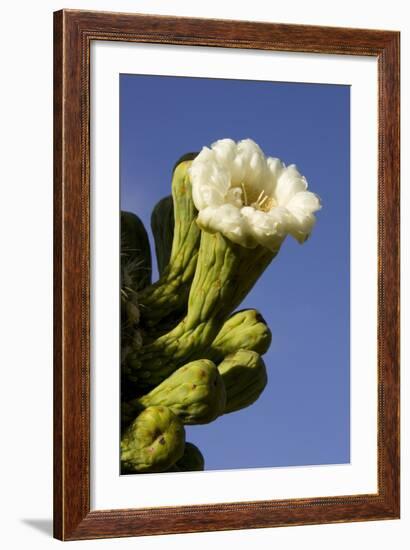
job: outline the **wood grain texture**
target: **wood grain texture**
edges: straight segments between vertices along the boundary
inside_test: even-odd
[[[54,350],[54,536],[65,540],[279,526],[398,518],[400,501],[399,442],[399,32],[184,18],[63,10],[54,14]],[[104,40],[289,51],[375,56],[378,60],[379,97],[378,246],[379,270],[378,293],[378,494],[325,498],[265,501],[143,509],[90,511],[89,478],[90,457],[89,328],[90,307],[89,296],[89,193],[89,56],[91,40]]]

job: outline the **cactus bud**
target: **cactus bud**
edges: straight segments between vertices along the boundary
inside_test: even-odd
[[[169,408],[162,406],[153,406],[146,409],[135,419],[123,435],[121,442],[121,465],[122,473],[137,473],[162,472],[168,469],[183,456],[185,445],[185,431],[181,421]]]
[[[185,445],[185,450],[183,455],[175,464],[176,471],[204,471],[204,458],[200,450],[194,444],[187,442]]]
[[[224,384],[216,366],[210,360],[197,360],[181,367],[146,395],[136,400],[136,404],[145,407],[162,405],[168,407],[181,418],[184,424],[202,424],[210,422],[224,412],[226,398]]]
[[[225,323],[208,350],[204,355],[218,364],[225,357],[235,352],[240,349],[252,350],[262,355],[268,350],[271,343],[272,335],[268,326],[260,313],[254,309],[245,309],[232,314]]]
[[[248,350],[240,350],[235,353],[228,356],[217,366],[225,385],[226,398],[225,414],[245,408],[255,402],[261,394],[267,383],[267,374],[264,362],[258,353]]]

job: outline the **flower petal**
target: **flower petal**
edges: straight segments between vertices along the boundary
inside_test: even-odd
[[[251,207],[243,207],[241,213],[247,220],[249,228],[255,239],[259,244],[271,250],[278,250],[282,242],[286,235],[286,217],[279,215],[275,216]]]
[[[239,209],[229,203],[216,208],[210,207],[204,209],[199,212],[197,220],[198,225],[204,230],[211,233],[219,232],[232,241],[247,248],[253,248],[258,244],[249,231],[246,220],[241,214]]]
[[[295,194],[307,190],[307,180],[300,174],[295,165],[290,165],[284,169],[279,176],[275,191],[275,196],[277,201],[280,206],[287,206],[287,204]]]
[[[272,157],[268,157],[267,160],[267,164],[272,177],[276,181],[282,173],[286,168],[284,164],[280,159]]]
[[[310,234],[316,222],[316,218],[311,214],[305,214],[302,218],[302,216],[297,217],[292,214],[291,219],[288,228],[289,233],[301,244],[306,241]]]
[[[321,208],[320,200],[315,194],[308,191],[304,191],[296,194],[288,203],[287,208],[290,215],[290,221],[288,229],[290,234],[302,244],[310,234],[315,224],[316,220],[313,214],[315,212]]]
[[[214,152],[217,162],[222,163],[227,163],[231,164],[236,154],[236,144],[234,140],[230,139],[222,139],[215,142],[211,145],[212,151]]]
[[[241,208],[243,204],[243,192],[241,188],[237,187],[232,187],[234,188],[229,189],[225,196],[225,202],[233,205],[237,207],[237,208]]]
[[[313,213],[321,208],[320,198],[315,194],[309,191],[303,191],[295,194],[287,204],[287,209],[292,212],[298,210],[302,210],[306,212]]]
[[[230,186],[230,175],[226,168],[218,164],[215,160],[215,155],[211,150],[204,148],[192,163],[189,169],[189,173],[192,185],[192,195],[195,206],[199,210],[208,206],[216,206],[223,203],[224,197]]]

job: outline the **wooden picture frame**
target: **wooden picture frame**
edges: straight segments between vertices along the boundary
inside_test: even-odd
[[[54,375],[54,537],[64,540],[268,527],[399,518],[400,505],[399,444],[399,32],[236,21],[194,19],[145,15],[64,10],[54,13]],[[286,500],[245,502],[139,509],[90,510],[90,295],[89,290],[90,256],[90,212],[89,203],[90,181],[89,118],[90,46],[93,40],[137,42],[166,44],[366,56],[377,58],[378,66],[379,153],[378,165],[378,494]]]

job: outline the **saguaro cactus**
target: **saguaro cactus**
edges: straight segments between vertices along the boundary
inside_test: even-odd
[[[219,141],[197,153],[185,155],[176,164],[172,172],[171,196],[161,199],[154,208],[151,219],[160,278],[151,285],[151,256],[146,231],[139,219],[131,213],[122,213],[121,300],[122,344],[122,423],[121,464],[123,473],[176,472],[204,469],[204,457],[195,445],[185,442],[184,424],[200,424],[212,422],[220,416],[248,407],[257,400],[267,383],[267,370],[262,356],[270,346],[272,335],[262,315],[254,309],[235,311],[277,254],[288,233],[302,243],[309,237],[315,222],[314,212],[320,208],[319,198],[307,189],[307,182],[294,165],[286,166],[278,159],[265,157],[259,147],[250,139],[237,142],[228,139]]]

